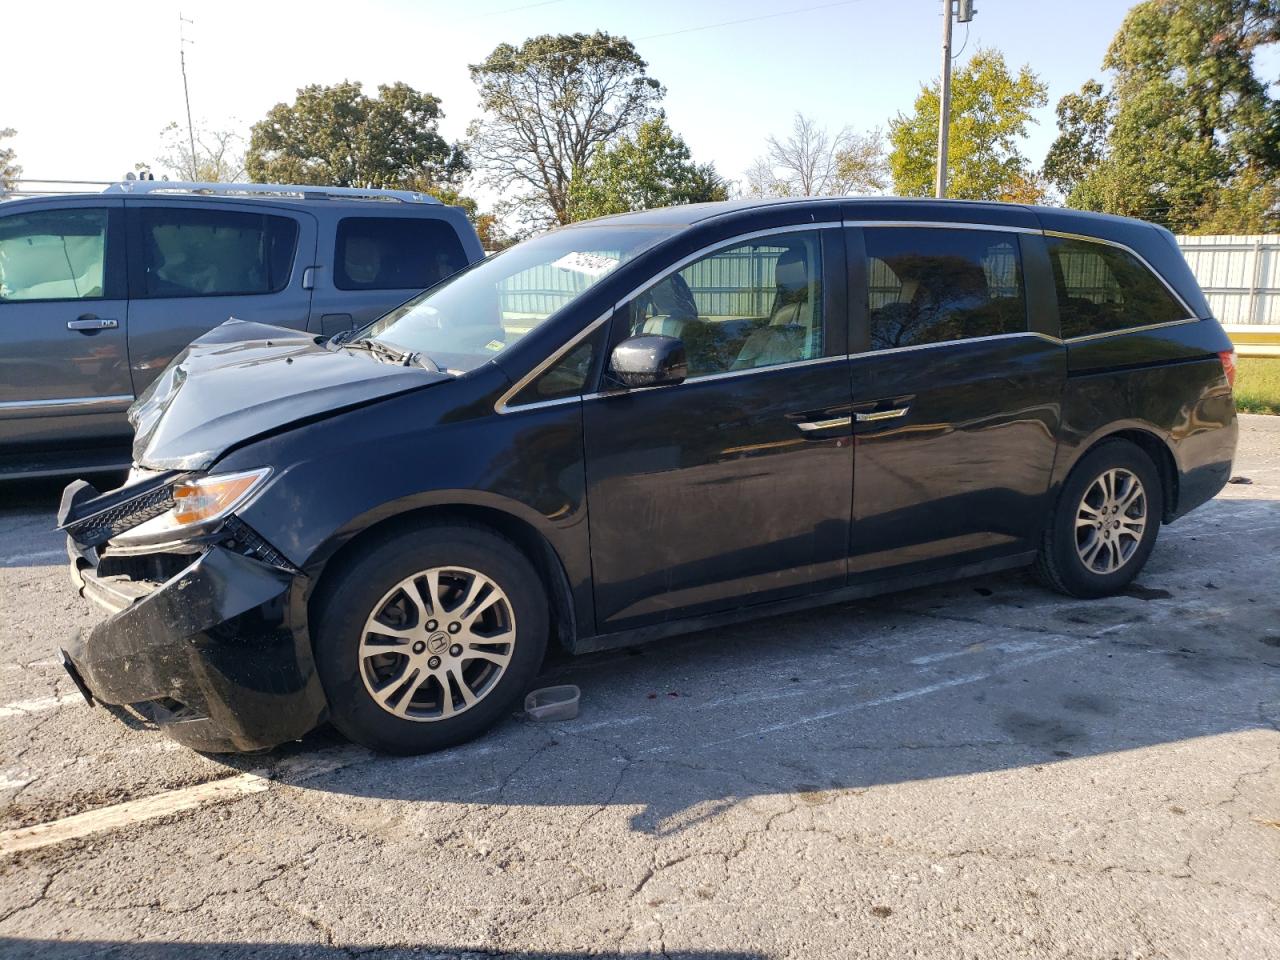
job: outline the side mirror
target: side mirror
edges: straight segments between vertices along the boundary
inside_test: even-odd
[[[688,377],[687,357],[683,341],[679,338],[662,335],[638,335],[627,339],[617,345],[611,355],[609,372],[615,380],[629,388],[637,388],[679,383]]]

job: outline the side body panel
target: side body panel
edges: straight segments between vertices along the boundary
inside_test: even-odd
[[[257,201],[226,202],[192,204],[181,200],[140,197],[127,201],[127,217],[130,241],[130,355],[135,393],[141,393],[177,353],[201,335],[232,318],[305,330],[310,308],[311,292],[303,287],[303,271],[314,259],[317,240],[316,217],[293,206],[268,204]],[[296,222],[298,233],[290,275],[279,292],[251,295],[144,297],[145,286],[141,210],[158,208],[187,212],[218,211],[286,217]]]
[[[101,297],[83,299],[14,301],[0,302],[0,456],[73,442],[85,445],[119,442],[129,434],[124,412],[133,398],[128,355],[129,306],[125,294],[125,236],[122,200],[94,196],[37,203],[22,201],[0,208],[0,215],[17,217],[35,213],[82,210],[106,210],[108,226]],[[68,329],[68,323],[112,325],[101,329]]]

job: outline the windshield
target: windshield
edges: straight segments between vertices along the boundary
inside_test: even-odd
[[[671,228],[603,226],[555,231],[525,242],[476,264],[397,308],[367,327],[361,334],[427,357],[442,369],[463,373],[482,365],[547,320],[622,265],[674,232]]]

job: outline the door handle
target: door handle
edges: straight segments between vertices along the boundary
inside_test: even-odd
[[[118,320],[111,318],[100,318],[90,315],[86,315],[66,323],[67,330],[82,331],[92,331],[114,329],[118,328]]]
[[[877,422],[900,418],[906,416],[910,409],[909,405],[886,410],[855,414],[856,420],[860,423]]]
[[[805,432],[849,426],[851,423],[851,417],[847,416],[819,420],[803,421],[796,423],[797,428],[801,431]]]

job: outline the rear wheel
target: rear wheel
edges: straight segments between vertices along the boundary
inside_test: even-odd
[[[1161,519],[1162,491],[1158,470],[1144,451],[1128,441],[1117,439],[1102,442],[1082,458],[1068,477],[1041,545],[1035,569],[1041,581],[1057,591],[1076,597],[1097,597],[1115,593],[1129,584],[1143,567],[1155,543]]]
[[[472,739],[495,723],[525,691],[542,663],[548,630],[547,603],[540,578],[524,555],[509,541],[483,528],[460,525],[423,525],[378,543],[335,576],[317,607],[316,662],[334,726],[352,741],[386,753],[424,753]]]

